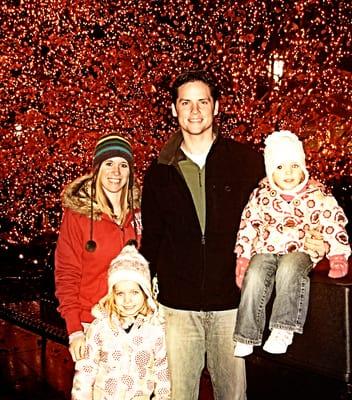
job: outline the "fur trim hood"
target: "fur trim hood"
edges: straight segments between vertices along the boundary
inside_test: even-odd
[[[65,208],[69,208],[73,211],[86,216],[90,218],[91,196],[91,186],[93,174],[88,174],[90,175],[85,175],[76,179],[65,187],[62,196],[62,203]],[[93,202],[93,219],[97,220],[101,219],[102,210],[99,207],[96,202]]]
[[[67,208],[73,211],[86,216],[90,219],[91,203],[91,186],[93,177],[93,173],[86,175],[82,176],[76,179],[67,185],[64,189],[62,195],[62,203],[64,208]],[[136,184],[132,188],[133,201],[134,209],[140,209],[140,190]],[[103,212],[98,205],[94,200],[93,205],[93,220],[100,220]]]

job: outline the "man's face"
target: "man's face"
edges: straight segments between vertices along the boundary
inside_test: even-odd
[[[212,134],[213,116],[218,114],[218,102],[215,102],[211,96],[210,88],[202,81],[186,82],[178,88],[178,97],[176,101],[176,105],[172,103],[172,113],[174,117],[177,117],[181,130],[184,135],[193,135]]]

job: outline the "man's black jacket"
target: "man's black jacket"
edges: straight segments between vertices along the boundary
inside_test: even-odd
[[[182,133],[176,132],[161,151],[159,158],[152,163],[146,173],[143,186],[142,199],[142,221],[143,229],[141,247],[141,252],[150,263],[152,277],[157,273],[159,290],[158,301],[164,305],[179,309],[201,311],[216,311],[237,308],[240,298],[240,293],[235,284],[235,262],[234,245],[242,211],[252,191],[264,174],[263,158],[247,145],[223,138],[218,134],[207,156],[205,174],[206,196],[206,221],[205,234],[202,233],[190,191],[178,167],[178,161],[185,157],[179,147],[182,141]]]

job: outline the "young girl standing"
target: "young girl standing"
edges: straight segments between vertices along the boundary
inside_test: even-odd
[[[108,276],[108,294],[102,298],[92,311],[95,318],[87,332],[85,358],[76,362],[72,393],[72,400],[87,400],[108,399],[128,400],[135,399],[144,400],[151,399],[162,400],[170,398],[170,388],[168,368],[166,353],[164,325],[158,314],[158,308],[151,291],[150,274],[147,261],[138,252],[134,245],[126,245],[119,255],[112,261]]]
[[[297,136],[287,130],[272,133],[266,140],[264,154],[267,177],[262,180],[258,188],[254,190],[243,212],[235,250],[238,256],[236,268],[236,283],[241,289],[241,298],[234,335],[236,343],[234,356],[243,357],[253,352],[253,347],[261,344],[265,320],[265,308],[275,285],[276,292],[269,326],[271,333],[263,348],[267,352],[278,354],[284,353],[292,342],[294,333],[302,333],[308,308],[310,283],[308,274],[322,257],[306,248],[306,237],[310,229],[320,232],[324,241],[327,257],[330,263],[329,278],[341,278],[348,273],[348,261],[351,251],[346,230],[347,219],[342,209],[337,203],[333,196],[327,193],[323,185],[309,179],[303,147]]]

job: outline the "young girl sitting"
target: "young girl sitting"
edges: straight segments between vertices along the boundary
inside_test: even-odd
[[[292,341],[294,332],[302,334],[308,308],[310,283],[308,275],[311,270],[322,257],[305,249],[305,238],[310,229],[321,232],[330,264],[329,277],[338,278],[345,276],[348,271],[348,258],[351,252],[345,227],[347,219],[343,211],[332,196],[327,194],[323,185],[308,179],[303,147],[297,136],[287,130],[272,133],[265,141],[266,146],[264,153],[267,177],[262,180],[258,188],[254,190],[243,212],[235,250],[238,257],[236,267],[236,284],[242,289],[234,335],[235,345],[234,356],[243,357],[253,352],[253,346],[261,345],[265,319],[265,308],[275,285],[276,292],[269,326],[271,333],[263,348],[265,351],[276,354],[285,353]]]
[[[108,294],[99,301],[92,311],[95,318],[87,331],[86,342],[85,358],[76,362],[72,393],[72,400],[121,399],[150,399],[152,395],[159,400],[170,398],[170,388],[168,368],[166,353],[164,325],[159,317],[157,304],[152,295],[148,263],[136,249],[134,245],[127,245],[111,263],[108,278]]]

